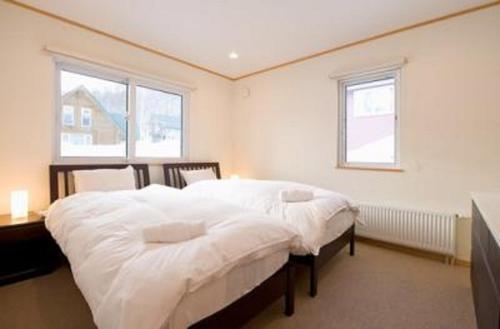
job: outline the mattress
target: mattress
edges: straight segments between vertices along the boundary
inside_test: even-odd
[[[179,304],[165,327],[167,329],[178,329],[185,328],[213,314],[227,306],[255,288],[279,270],[288,260],[289,255],[287,250],[283,250],[241,266],[236,267],[225,275],[201,287],[197,290],[187,294]]]
[[[354,224],[356,217],[356,213],[351,210],[346,209],[346,210],[341,211],[336,214],[327,220],[327,225],[325,230],[321,239],[321,247],[331,242],[342,235],[344,232]]]
[[[269,215],[282,220],[294,228],[301,237],[301,243],[292,250],[293,255],[310,254],[317,255],[324,242],[329,242],[341,233],[337,226],[345,227],[349,221],[342,215],[342,223],[338,224],[334,214],[341,213],[345,208],[356,213],[357,207],[349,198],[339,193],[308,185],[292,182],[260,180],[204,180],[189,185],[182,190],[183,193],[204,198],[223,200],[247,209],[251,209],[260,213]],[[283,202],[280,196],[281,192],[287,190],[305,190],[313,192],[314,198],[305,202]],[[334,226],[327,230],[328,223]]]

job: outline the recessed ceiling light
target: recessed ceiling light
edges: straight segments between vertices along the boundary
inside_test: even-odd
[[[231,59],[238,59],[239,55],[235,52],[233,51],[229,53],[228,57]]]

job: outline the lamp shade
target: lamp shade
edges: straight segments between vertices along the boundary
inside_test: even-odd
[[[11,216],[12,218],[16,218],[27,217],[28,215],[28,192],[25,190],[19,190],[15,191],[11,191]]]

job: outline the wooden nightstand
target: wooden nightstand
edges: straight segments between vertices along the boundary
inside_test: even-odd
[[[0,215],[0,285],[10,283],[35,276],[48,273],[52,271],[57,263],[58,256],[58,248],[44,224],[44,218],[34,213],[30,213],[27,218],[17,219],[11,219],[10,215]]]

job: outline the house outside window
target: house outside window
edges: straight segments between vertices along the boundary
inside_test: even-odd
[[[92,145],[92,135],[90,134],[78,133],[62,133],[61,135],[63,144],[76,145]]]
[[[75,124],[75,116],[74,107],[72,106],[65,105],[63,106],[62,121],[64,126],[74,126]]]
[[[84,134],[84,144],[87,145],[92,145],[92,140],[93,142],[92,135],[90,134]]]
[[[89,108],[85,108],[85,107],[81,109],[81,127],[86,128],[90,128],[92,125],[92,110]]]
[[[63,144],[69,144],[70,142],[71,134],[67,133],[61,133],[61,140]]]

